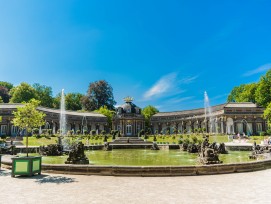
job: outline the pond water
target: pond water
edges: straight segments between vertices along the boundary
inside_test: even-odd
[[[198,162],[198,154],[193,154],[186,152],[178,150],[161,150],[157,151],[137,149],[125,150],[118,149],[120,150],[106,151],[84,151],[89,159],[90,163],[94,165],[109,165],[132,166],[166,166],[181,165],[185,166],[190,165],[200,165]],[[231,163],[238,163],[242,162],[255,161],[249,159],[250,151],[230,151],[229,154],[219,155],[220,160],[222,160],[224,164]],[[45,164],[64,164],[67,158],[66,154],[65,156],[47,156],[42,158],[42,162]]]

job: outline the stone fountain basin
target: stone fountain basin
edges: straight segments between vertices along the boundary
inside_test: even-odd
[[[233,173],[250,172],[268,169],[271,168],[271,159],[266,159],[266,160],[247,162],[242,163],[222,164],[209,165],[191,166],[116,166],[86,165],[58,164],[42,164],[42,172],[70,174],[87,175],[115,176],[141,176],[145,177],[166,176],[184,176],[207,175],[224,174]],[[4,168],[12,169],[12,165],[11,156],[2,156],[2,164]]]

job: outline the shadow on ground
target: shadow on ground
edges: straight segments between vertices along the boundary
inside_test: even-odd
[[[0,177],[3,176],[11,176],[11,175],[10,171],[2,170],[0,170]]]
[[[35,180],[36,183],[41,184],[51,183],[60,184],[65,184],[70,183],[77,182],[74,178],[64,177],[66,176],[61,176],[43,175],[35,175],[31,177],[27,176],[17,176],[13,179],[30,179]],[[0,177],[10,176],[11,178],[11,171],[3,169],[1,169],[0,172]]]
[[[35,180],[36,183],[41,184],[51,183],[60,184],[65,184],[69,183],[78,182],[73,178],[71,178],[63,176],[59,176],[43,175],[36,175],[31,177],[27,176],[18,176],[15,178],[22,179],[30,179]]]

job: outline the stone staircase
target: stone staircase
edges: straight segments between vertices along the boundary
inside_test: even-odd
[[[121,149],[138,148],[149,148],[151,147],[153,143],[148,141],[144,141],[143,139],[136,137],[120,137],[118,138],[112,142],[109,142],[109,145],[116,149]]]

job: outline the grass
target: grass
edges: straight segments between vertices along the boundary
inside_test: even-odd
[[[195,137],[199,140],[203,140],[203,135],[201,134],[187,134],[183,135],[158,135],[156,136],[157,142],[167,144],[177,144],[182,136],[182,140],[189,139],[191,142],[193,137]],[[29,144],[27,145],[32,146],[39,146],[52,144],[56,144],[58,139],[57,137],[43,137],[39,138],[33,137],[28,137]],[[219,135],[215,136],[211,135],[209,136],[210,142],[214,142],[215,141],[219,143],[226,142],[228,142],[228,136],[226,135]],[[104,144],[104,140],[102,135],[98,136],[90,137],[89,142],[90,145],[99,144]],[[71,140],[69,141],[81,141],[84,143],[82,144],[87,144],[87,136],[78,135],[76,136],[67,137]],[[258,145],[264,139],[268,138],[268,136],[251,136],[248,141],[250,143],[254,143],[254,140]],[[155,136],[151,135],[149,135],[147,140],[152,142]],[[107,141],[110,142],[112,141],[112,136],[109,136]],[[25,145],[26,143],[26,139],[24,136],[23,144]]]

